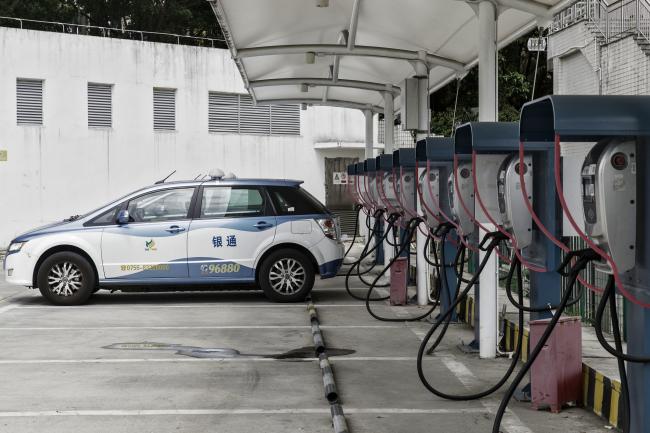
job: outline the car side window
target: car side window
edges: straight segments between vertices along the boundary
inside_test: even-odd
[[[203,190],[200,212],[200,218],[205,219],[231,217],[250,217],[264,215],[265,211],[265,200],[260,189],[256,188],[221,186],[214,187],[205,187]]]
[[[175,220],[187,219],[189,212],[193,194],[195,188],[179,188],[175,189],[169,189],[152,192],[130,200],[127,208],[131,222],[157,222]]]
[[[109,225],[116,224],[116,219],[117,213],[121,205],[118,205],[102,213],[90,221],[89,225],[96,226]]]
[[[328,212],[324,205],[304,190],[298,187],[276,187],[267,188],[275,206],[278,215],[297,215],[324,214]]]

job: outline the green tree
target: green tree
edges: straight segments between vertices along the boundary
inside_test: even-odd
[[[499,101],[499,121],[518,121],[521,106],[531,99],[536,66],[537,63],[537,75],[535,87],[535,98],[545,95],[552,94],[552,75],[547,69],[545,53],[540,53],[539,60],[536,52],[529,52],[527,48],[527,39],[539,35],[537,30],[518,39],[500,51],[498,57],[499,79],[498,85]],[[431,102],[433,110],[432,121],[432,132],[441,135],[450,136],[457,125],[478,119],[478,68],[474,66],[459,83],[455,80],[431,95]],[[458,89],[458,102],[456,107],[456,93]],[[455,106],[456,116],[453,116]]]
[[[97,26],[177,34],[213,38],[223,38],[222,34],[216,19],[207,1],[203,0],[41,0],[35,1],[13,0],[0,0],[0,15],[12,17],[77,24],[88,24]]]

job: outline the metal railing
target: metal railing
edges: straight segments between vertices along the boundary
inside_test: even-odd
[[[414,148],[416,143],[416,139],[411,131],[403,130],[400,124],[394,126],[394,144],[395,148]],[[378,143],[385,143],[385,123],[384,119],[378,120]]]
[[[217,48],[226,48],[225,39],[201,37],[160,32],[144,31],[123,29],[80,24],[75,24],[55,22],[9,17],[0,16],[0,26],[24,29],[48,31],[73,34],[104,37],[120,39],[136,40],[149,42],[172,43],[177,44]]]
[[[551,34],[560,31],[578,22],[585,21],[589,22],[592,28],[598,35],[603,43],[609,43],[621,38],[632,35],[641,38],[646,42],[650,43],[650,3],[646,0],[621,0],[608,4],[603,0],[579,0],[554,16],[551,28]]]

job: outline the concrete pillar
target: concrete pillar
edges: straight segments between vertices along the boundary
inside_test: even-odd
[[[478,3],[478,15],[479,29],[478,33],[479,61],[479,121],[493,122],[497,121],[498,115],[497,68],[497,13],[495,5],[488,0]],[[491,258],[487,263],[479,279],[479,284],[475,291],[480,293],[478,305],[480,358],[495,358],[498,332],[498,307],[497,303],[498,275],[496,254],[493,253]],[[487,230],[496,230],[494,226],[490,224],[483,224]],[[486,252],[480,251],[478,261],[482,261]],[[479,240],[487,233],[479,229]],[[475,202],[475,208],[479,210],[479,205]]]

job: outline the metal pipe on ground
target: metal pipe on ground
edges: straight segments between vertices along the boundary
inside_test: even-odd
[[[322,353],[319,357],[320,363],[320,367],[322,372],[325,394],[326,398],[331,405],[338,402],[338,393],[331,365],[327,356],[326,353]]]
[[[334,430],[335,433],[350,433],[348,428],[346,419],[344,415],[343,410],[341,405],[337,403],[330,406]]]

